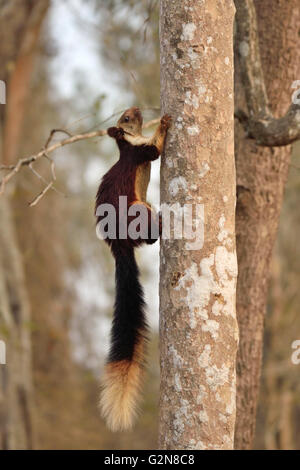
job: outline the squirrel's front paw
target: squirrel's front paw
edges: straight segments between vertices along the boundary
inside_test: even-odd
[[[123,139],[124,135],[124,130],[121,128],[115,127],[111,127],[107,129],[107,134],[111,137],[116,139],[119,140]]]
[[[161,125],[164,130],[168,130],[171,126],[172,122],[172,117],[170,115],[166,114],[161,118]]]

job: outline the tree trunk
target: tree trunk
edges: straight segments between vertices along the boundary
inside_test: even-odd
[[[264,437],[265,447],[268,450],[292,450],[294,446],[293,441],[293,422],[292,418],[293,396],[291,392],[293,386],[288,376],[289,369],[287,365],[282,363],[282,333],[285,329],[284,323],[288,314],[284,304],[284,291],[283,293],[281,274],[282,268],[279,255],[276,251],[273,255],[271,266],[271,284],[270,301],[271,307],[267,310],[269,311],[265,334],[265,341],[267,341],[267,348],[264,363],[264,376],[263,384],[264,396],[261,406],[265,415]]]
[[[273,255],[270,270],[270,276],[271,284],[270,288],[271,306],[268,317],[267,328],[265,332],[265,338],[267,338],[267,353],[264,359],[265,378],[264,379],[265,384],[264,387],[265,392],[264,397],[265,425],[264,440],[266,450],[279,450],[278,445],[278,437],[280,414],[280,410],[278,405],[281,401],[280,397],[283,391],[284,377],[277,372],[276,368],[272,371],[272,362],[270,359],[278,358],[280,354],[275,354],[280,350],[278,342],[278,331],[280,331],[280,321],[284,311],[283,304],[283,295],[280,276],[281,269],[280,262],[280,258],[276,252]]]
[[[271,256],[276,236],[285,185],[288,173],[290,154],[290,148],[265,148],[259,147],[245,135],[238,123],[235,130],[236,140],[237,188],[237,201],[236,224],[239,271],[237,290],[237,309],[240,333],[240,343],[237,361],[237,415],[235,445],[236,449],[250,449],[253,444],[261,368],[264,317],[266,309],[268,280]],[[266,0],[262,1],[255,1],[257,13],[261,55],[270,106],[276,117],[282,116],[290,105],[293,92],[292,83],[299,78],[300,51],[298,34],[300,9],[299,0]],[[241,109],[245,102],[238,70],[236,76],[236,106]],[[237,70],[239,53],[244,53],[248,44],[236,44]]]
[[[27,294],[25,289],[23,268],[21,256],[17,248],[17,240],[15,232],[9,203],[6,197],[2,196],[0,206],[0,221],[1,225],[0,238],[1,249],[0,256],[0,337],[6,344],[7,365],[1,365],[0,388],[0,449],[31,449],[33,445],[32,412],[32,389],[30,331],[30,312]]]
[[[161,374],[159,445],[161,449],[232,449],[235,415],[235,362],[238,334],[235,310],[235,292],[237,275],[235,245],[235,182],[233,120],[233,27],[234,7],[233,2],[226,0],[191,1],[187,2],[162,0],[160,21],[161,33],[161,90],[162,110],[172,115],[173,121],[162,162],[161,179],[161,203],[170,205],[178,203],[182,207],[192,204],[196,210],[198,226],[197,237],[201,234],[202,211],[204,207],[204,245],[191,243],[186,231],[181,239],[163,239],[161,243],[160,288],[160,328]],[[163,218],[164,233],[166,219]]]
[[[2,195],[0,201],[0,326],[0,339],[5,342],[7,350],[7,364],[0,366],[0,448],[5,449],[30,449],[34,447],[33,413],[31,354],[30,321],[30,311],[28,297],[25,286],[22,254],[19,250],[12,212],[8,195]],[[2,107],[0,118],[0,161],[8,163],[13,161],[16,156],[23,123],[25,106],[25,99],[28,94],[29,82],[33,64],[33,56],[41,25],[50,0],[40,0],[34,3],[17,0],[6,2],[0,0],[1,15],[0,20],[0,79],[6,81],[8,93],[6,106]]]
[[[2,159],[3,163],[8,165],[12,163],[16,157],[20,140],[25,110],[26,102],[30,89],[30,80],[33,67],[33,62],[40,33],[42,23],[49,5],[49,0],[42,0],[36,1],[33,5],[27,4],[19,0],[15,0],[4,9],[4,13],[2,17],[3,23],[2,28],[5,28],[5,33],[2,33],[2,39],[5,44],[3,51],[5,61],[3,61],[4,68],[2,80],[7,79],[7,71],[9,76],[8,85],[8,96],[7,103],[5,107],[5,119],[3,139],[3,155]],[[16,43],[16,38],[11,34],[16,34],[19,39]],[[5,53],[10,53],[9,57],[5,57]],[[10,41],[10,47],[6,43]]]

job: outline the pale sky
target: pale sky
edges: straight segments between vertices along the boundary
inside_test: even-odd
[[[82,0],[73,0],[66,2],[54,0],[50,13],[50,25],[51,35],[54,39],[57,50],[57,54],[51,59],[50,70],[56,97],[64,99],[74,97],[76,90],[76,81],[78,76],[89,91],[88,104],[105,92],[107,96],[104,103],[107,113],[104,118],[121,109],[131,106],[132,102],[130,93],[126,94],[118,88],[113,78],[113,74],[101,60],[92,25],[97,21],[88,4]],[[147,282],[142,279],[146,296],[148,319],[152,328],[157,328],[158,323],[159,304],[158,300],[159,242],[151,246],[147,246],[140,249],[139,259],[145,264],[151,273]],[[98,305],[103,307],[103,301],[110,312],[113,306],[101,291],[101,283],[91,265],[85,267],[83,278],[76,280],[77,289],[83,305]],[[102,353],[108,346],[110,323],[106,322],[99,315],[99,323],[95,329],[94,339],[94,348]],[[158,160],[152,164],[152,178],[148,193],[148,198],[157,208],[159,204],[159,172],[160,164]],[[85,176],[91,185],[98,181],[102,166],[97,154],[87,168]],[[83,109],[87,100],[85,96],[78,96]],[[81,355],[80,348],[77,348],[76,354],[79,359]],[[70,122],[75,122],[78,116],[71,117]],[[82,115],[88,114],[91,110],[87,108]]]

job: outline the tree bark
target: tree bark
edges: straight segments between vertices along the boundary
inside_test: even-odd
[[[235,293],[237,272],[235,246],[235,181],[233,119],[233,29],[234,3],[227,0],[188,1],[173,0],[162,0],[160,20],[161,36],[161,92],[162,110],[172,115],[174,124],[169,133],[161,170],[161,204],[193,205],[200,221],[204,207],[204,245],[192,246],[185,232],[183,239],[161,239],[160,288],[160,333],[161,371],[159,447],[163,449],[232,449],[235,415],[235,363],[238,335],[235,311]],[[165,227],[163,217],[163,238]],[[202,231],[198,226],[197,235]]]
[[[22,259],[18,249],[17,239],[11,214],[10,206],[6,196],[2,196],[0,207],[0,220],[1,224],[0,239],[1,252],[0,253],[0,339],[6,343],[7,364],[1,366],[0,387],[0,449],[33,449],[34,441],[32,419],[33,414],[32,401],[31,345],[30,334],[30,309],[24,282],[24,276]]]
[[[6,31],[2,39],[6,45],[3,51],[13,55],[5,58],[4,65],[7,69],[3,71],[4,77],[1,79],[9,78],[8,83],[8,96],[7,103],[5,107],[5,119],[3,139],[3,153],[2,162],[7,165],[13,162],[16,156],[21,135],[27,98],[30,90],[30,80],[33,67],[33,63],[42,23],[49,5],[49,0],[39,0],[32,4],[18,0],[14,0],[4,10],[2,20],[7,22],[3,26]],[[19,39],[17,42],[15,37],[11,37],[12,33],[17,34]],[[8,41],[11,41],[11,47],[6,46]],[[20,21],[15,21],[17,17]]]
[[[19,248],[10,202],[7,194],[1,196],[0,208],[0,339],[6,343],[7,353],[7,364],[0,367],[0,449],[30,449],[34,447],[33,405],[31,358],[30,317],[30,310],[27,292],[25,287],[23,261]],[[1,107],[0,122],[0,162],[12,161],[16,156],[24,118],[25,100],[28,93],[29,83],[33,62],[33,56],[42,21],[45,15],[49,0],[40,0],[34,3],[15,0],[9,2],[0,1],[0,79],[6,81],[8,93],[7,105]]]
[[[253,444],[261,368],[264,320],[267,300],[267,291],[271,256],[276,236],[285,185],[288,173],[290,157],[290,147],[282,148],[266,148],[258,147],[253,140],[248,139],[241,126],[237,121],[235,130],[237,175],[237,201],[236,224],[239,271],[237,290],[237,309],[240,333],[240,343],[237,360],[237,415],[235,445],[236,449],[250,449]],[[265,0],[264,2],[254,1],[256,6],[262,63],[269,105],[274,116],[281,117],[291,105],[293,91],[292,84],[299,76],[299,24],[300,8],[298,0],[276,0]],[[236,44],[236,108],[245,108],[245,99],[239,72],[239,54],[246,52],[247,44],[241,42]]]
[[[300,139],[300,121],[299,117],[300,109],[297,90],[294,99],[285,115],[278,118],[274,117],[269,107],[260,52],[256,9],[254,0],[235,0],[236,8],[237,40],[239,44],[239,60],[241,72],[241,80],[243,84],[248,110],[248,114],[240,109],[236,110],[235,114],[242,124],[248,136],[254,139],[258,145],[272,147],[288,145]]]
[[[285,303],[285,297],[282,284],[282,268],[280,256],[277,249],[272,257],[270,283],[270,290],[268,314],[268,318],[266,323],[265,342],[267,345],[264,363],[263,389],[264,393],[260,407],[263,408],[263,412],[265,416],[265,423],[263,429],[265,448],[268,450],[293,450],[294,446],[293,438],[295,435],[293,432],[293,415],[292,411],[296,396],[291,393],[293,386],[289,377],[289,368],[285,360],[282,364],[282,357],[286,356],[282,349],[282,337],[286,331],[285,324],[289,317]]]

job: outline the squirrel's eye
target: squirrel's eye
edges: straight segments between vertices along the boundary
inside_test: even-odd
[[[124,121],[127,122],[129,121],[129,117],[127,116],[125,116]]]

